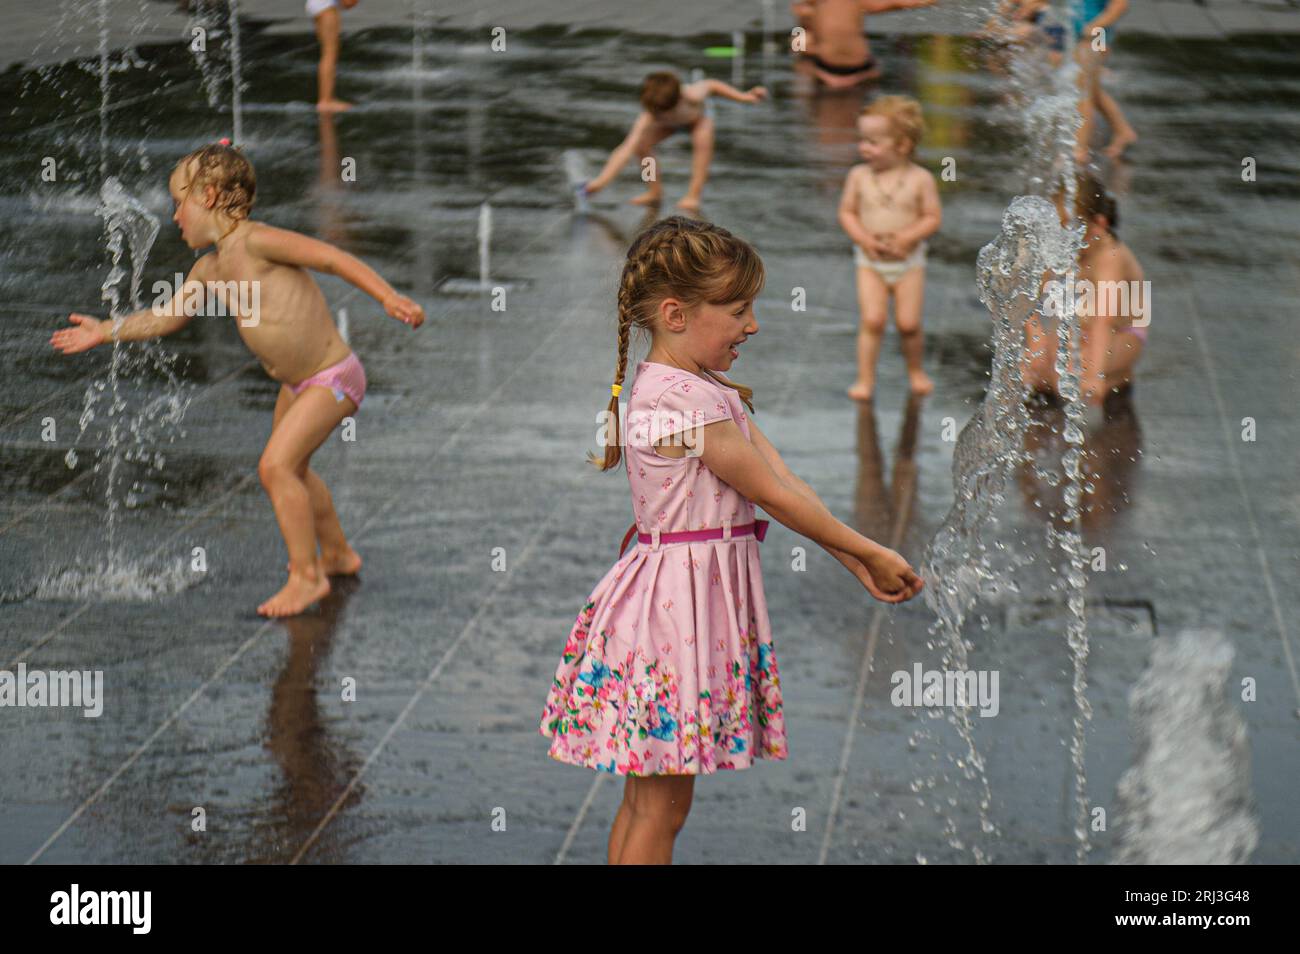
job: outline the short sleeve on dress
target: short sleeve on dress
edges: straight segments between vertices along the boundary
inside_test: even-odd
[[[703,425],[722,420],[732,419],[731,409],[718,389],[698,378],[690,377],[673,383],[664,390],[651,410],[648,422],[652,443],[656,443],[669,436]]]

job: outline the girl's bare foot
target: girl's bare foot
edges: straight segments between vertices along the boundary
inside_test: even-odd
[[[320,559],[323,572],[328,575],[355,575],[362,566],[362,558],[350,547],[343,551],[327,553],[322,551]]]
[[[1135,131],[1131,128],[1115,132],[1111,141],[1104,150],[1106,156],[1113,159],[1119,158],[1127,148],[1137,142],[1138,137]]]
[[[922,370],[914,373],[909,373],[909,381],[912,394],[923,395],[928,394],[932,392],[934,387],[933,382]]]
[[[861,382],[855,382],[847,391],[848,396],[854,400],[865,401],[870,400],[872,396],[872,385]]]
[[[272,618],[291,616],[301,613],[309,606],[328,595],[330,591],[329,579],[323,574],[319,574],[314,581],[306,576],[290,573],[288,582],[279,592],[258,607],[258,614]]]
[[[697,212],[700,208],[700,200],[698,196],[686,195],[677,203],[677,207],[685,211]]]
[[[652,190],[629,200],[630,204],[645,206],[657,206],[661,204],[662,200],[662,191],[656,191]]]
[[[316,105],[317,110],[321,112],[336,112],[346,110],[352,107],[352,103],[336,99],[320,100]]]

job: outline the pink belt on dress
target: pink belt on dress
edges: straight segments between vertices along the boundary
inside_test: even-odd
[[[639,542],[650,544],[656,549],[660,543],[699,542],[717,539],[728,540],[736,536],[753,535],[761,542],[765,537],[769,521],[764,519],[756,519],[753,523],[731,526],[729,521],[724,521],[724,527],[690,531],[660,532],[657,527],[650,533],[638,533],[635,522],[624,537],[618,554],[621,558],[634,532]]]

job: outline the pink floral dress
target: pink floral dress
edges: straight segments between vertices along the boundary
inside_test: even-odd
[[[572,627],[541,717],[540,734],[552,739],[548,754],[556,760],[621,775],[703,774],[750,767],[755,758],[786,759],[787,751],[779,676],[762,583],[758,539],[747,535],[701,542],[643,543],[636,540],[593,590]],[[675,367],[643,361],[638,366],[627,410],[625,458],[638,530],[669,532],[744,525],[755,520],[754,505],[708,470],[698,455],[670,458],[655,452],[650,442],[698,425],[731,418],[748,438],[750,425],[736,391]]]

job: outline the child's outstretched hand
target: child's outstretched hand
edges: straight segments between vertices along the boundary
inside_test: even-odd
[[[746,92],[750,102],[760,102],[768,98],[768,92],[766,88],[760,85],[753,87]]]
[[[389,316],[408,324],[413,328],[419,327],[424,321],[424,312],[421,306],[411,299],[401,295],[395,295],[384,302],[385,311]]]
[[[68,318],[74,327],[61,329],[53,333],[49,343],[63,354],[72,354],[86,351],[106,342],[104,323],[92,316],[73,312]]]
[[[924,582],[901,555],[891,549],[880,548],[869,561],[861,562],[862,572],[855,573],[874,598],[888,603],[900,603],[915,597],[924,586]]]

